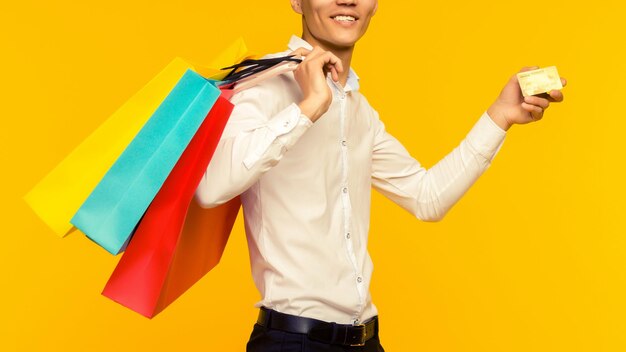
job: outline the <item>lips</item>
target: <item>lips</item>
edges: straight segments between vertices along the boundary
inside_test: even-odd
[[[359,19],[359,15],[354,12],[349,11],[345,11],[345,12],[336,13],[330,16],[331,18],[336,20],[337,17],[343,18],[348,17],[353,18],[355,22],[356,21]]]
[[[342,15],[338,15],[338,16],[333,17],[334,20],[339,21],[353,22],[357,19],[351,16]]]
[[[343,12],[345,13],[339,13],[332,16],[331,15],[331,20],[336,24],[344,28],[351,28],[357,25],[358,18],[359,17],[352,13],[347,13]]]

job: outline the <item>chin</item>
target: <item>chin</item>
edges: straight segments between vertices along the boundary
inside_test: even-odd
[[[334,36],[331,38],[329,38],[328,43],[332,44],[333,46],[340,47],[351,47],[355,45],[359,38],[358,36],[350,35],[340,35],[338,36]]]

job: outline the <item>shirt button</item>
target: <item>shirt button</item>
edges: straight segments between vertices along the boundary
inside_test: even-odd
[[[358,276],[360,277],[357,277],[357,282],[360,283],[362,282],[362,277]]]
[[[348,192],[348,188],[347,187],[343,187],[342,190],[343,193],[347,193]]]
[[[287,122],[284,122],[284,127],[287,127],[289,125],[289,121],[285,121]]]
[[[341,142],[342,146],[346,146],[347,142],[346,144],[346,140],[342,140]]]
[[[350,239],[351,236],[349,232],[346,234],[346,238],[349,239]]]

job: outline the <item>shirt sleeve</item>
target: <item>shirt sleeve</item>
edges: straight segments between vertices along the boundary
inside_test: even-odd
[[[451,207],[458,201],[485,170],[490,166],[491,162],[502,146],[506,133],[484,112],[467,135],[457,147],[432,167],[427,169],[411,156],[398,140],[385,131],[385,127],[376,114],[376,128],[372,164],[372,184],[374,188],[419,219],[425,221],[440,221]]]
[[[199,205],[205,208],[213,207],[224,203],[242,193],[255,183],[262,174],[278,163],[286,151],[297,142],[300,137],[312,124],[311,120],[306,116],[302,114],[297,104],[292,103],[269,117],[267,105],[272,103],[271,93],[260,87],[255,87],[240,92],[231,98],[231,102],[235,105],[213,156],[195,192],[195,198]]]

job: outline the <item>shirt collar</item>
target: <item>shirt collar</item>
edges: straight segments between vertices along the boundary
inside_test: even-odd
[[[359,90],[359,77],[350,66],[346,84],[344,88],[345,91],[355,90]],[[293,51],[300,47],[303,47],[311,51],[313,48],[310,44],[301,38],[295,35],[292,35],[288,44],[288,48]]]

